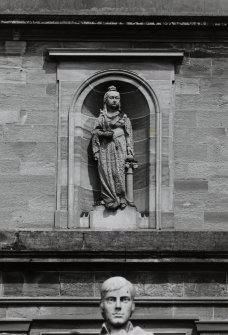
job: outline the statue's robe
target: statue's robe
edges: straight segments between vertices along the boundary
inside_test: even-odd
[[[128,321],[127,325],[125,329],[120,329],[118,333],[116,331],[116,335],[155,335],[153,333],[144,331],[143,329],[137,326],[138,327],[133,327],[133,326],[131,322],[132,321]],[[111,335],[108,329],[108,328],[105,323],[102,326],[100,333],[100,335]]]
[[[127,145],[130,146],[133,152],[133,140],[131,123],[128,117],[124,114],[120,112],[114,112],[111,116],[105,111],[101,111],[100,115],[97,120],[93,131],[92,144],[93,152],[98,161],[98,169],[101,185],[101,197],[106,207],[112,209],[116,209],[122,203],[126,203],[125,176],[125,162],[127,155]],[[112,131],[113,133],[112,138],[104,138],[101,133],[106,131]]]

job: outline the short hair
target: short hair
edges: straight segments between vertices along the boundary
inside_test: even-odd
[[[100,292],[101,296],[101,300],[104,300],[104,298],[107,292],[112,291],[116,291],[120,289],[125,286],[128,286],[131,296],[131,297],[134,301],[134,298],[136,294],[135,288],[132,283],[123,277],[117,276],[113,277],[112,277],[103,282]]]

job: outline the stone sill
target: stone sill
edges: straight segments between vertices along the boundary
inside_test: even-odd
[[[82,14],[80,15],[76,14],[68,15],[70,14],[52,13],[41,14],[39,13],[15,13],[8,14],[0,14],[0,24],[25,24],[38,25],[42,24],[49,25],[57,24],[72,25],[88,25],[109,26],[124,25],[149,26],[147,25],[158,26],[184,27],[182,26],[203,27],[226,27],[228,24],[228,15],[212,15],[208,14],[198,15],[187,15],[182,13],[175,15],[149,15],[141,13],[137,15],[133,14],[119,13],[115,15],[111,15],[106,13],[102,15],[98,14],[90,15],[92,14]]]
[[[218,262],[228,262],[228,231],[176,231],[172,230],[160,231],[151,230],[135,231],[102,231],[80,230],[64,230],[8,231],[0,231],[0,262],[28,261],[32,262],[59,262],[60,260],[64,262],[89,262],[93,261],[104,262],[110,261],[123,262],[205,262],[209,261]]]

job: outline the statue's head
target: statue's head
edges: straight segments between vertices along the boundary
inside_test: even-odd
[[[104,107],[107,106],[108,108],[115,109],[120,109],[120,94],[117,90],[115,86],[114,87],[113,85],[109,87],[107,92],[105,93],[104,98]]]
[[[134,302],[135,293],[135,289],[131,282],[127,281],[124,277],[112,277],[107,280],[102,284],[101,291],[101,301],[100,306],[102,315],[108,327],[112,329],[119,328],[124,328],[129,320],[133,312],[135,307]]]

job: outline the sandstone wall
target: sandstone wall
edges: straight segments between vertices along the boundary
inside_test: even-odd
[[[105,48],[112,47],[116,49],[124,48],[153,48],[160,49],[164,47],[169,51],[184,50],[185,56],[176,76],[176,86],[174,126],[174,133],[172,137],[174,154],[174,185],[174,207],[172,215],[174,229],[227,229],[228,174],[227,169],[228,152],[227,131],[228,120],[227,116],[228,48],[228,43],[219,44],[213,43],[202,44],[198,43],[136,43],[119,42],[114,43],[106,42],[74,43],[6,41],[1,43],[0,48],[0,138],[1,142],[0,151],[0,189],[1,193],[0,210],[1,217],[0,224],[0,229],[44,229],[53,227],[56,196],[56,180],[58,101],[56,74],[56,64],[46,57],[46,49],[52,47]]]

